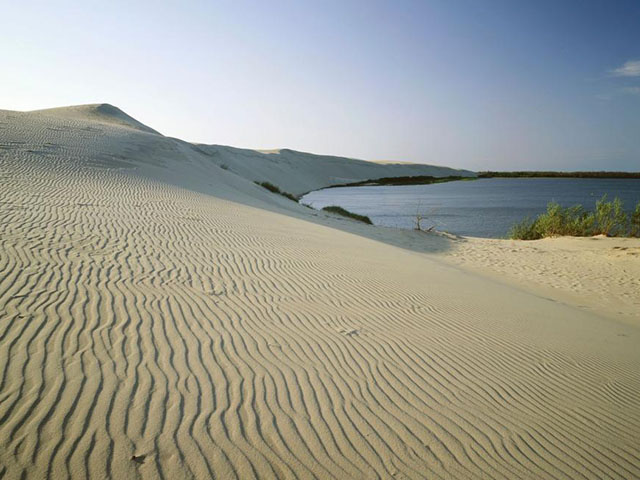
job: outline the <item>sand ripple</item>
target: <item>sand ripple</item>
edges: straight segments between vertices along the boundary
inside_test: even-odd
[[[98,123],[33,116],[23,119],[4,114],[0,143],[0,478],[507,478],[640,478],[640,332],[632,326],[618,324],[448,267],[425,256],[300,219],[305,209],[293,216],[255,207],[263,194],[249,181],[237,180],[232,193],[222,169],[197,184],[199,157],[179,157],[181,167],[166,174],[165,163],[184,148],[161,136]]]

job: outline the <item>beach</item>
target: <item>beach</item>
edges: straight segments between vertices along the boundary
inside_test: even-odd
[[[365,225],[301,205],[255,184],[267,181],[296,196],[329,185],[398,175],[468,175],[472,172],[425,165],[375,163],[282,150],[267,152],[191,143],[163,136],[112,106],[102,104],[32,112],[0,111],[0,478],[355,478],[621,478],[640,478],[640,239],[564,238],[524,242],[453,237]]]

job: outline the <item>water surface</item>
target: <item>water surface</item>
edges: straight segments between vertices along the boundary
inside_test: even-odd
[[[564,206],[581,204],[588,209],[593,209],[597,200],[605,193],[612,199],[617,196],[623,201],[627,210],[631,210],[640,199],[640,179],[588,179],[566,178],[492,178],[427,185],[351,187],[323,189],[303,196],[302,202],[319,209],[329,205],[338,205],[353,212],[369,216],[374,224],[402,228],[414,228],[416,212],[426,216],[423,227],[435,225],[436,229],[467,236],[498,238],[506,236],[511,226],[526,217],[533,217],[545,211],[547,203],[553,200]]]

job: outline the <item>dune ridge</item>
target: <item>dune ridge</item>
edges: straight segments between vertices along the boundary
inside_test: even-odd
[[[191,144],[80,113],[0,112],[0,478],[593,478],[640,478],[640,426],[639,329],[456,269],[433,256],[379,241],[375,235],[395,236],[398,244],[416,241],[415,232],[384,232],[314,212],[252,184],[256,174],[296,194],[339,177],[370,179],[379,166],[283,151],[267,160],[254,151]]]
[[[45,109],[31,112],[42,115],[50,115],[58,119],[69,119],[82,122],[88,120],[92,122],[131,128],[144,132],[160,135],[157,131],[143,124],[116,107],[106,103],[100,104],[93,104]]]

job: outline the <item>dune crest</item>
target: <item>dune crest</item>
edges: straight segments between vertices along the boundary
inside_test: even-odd
[[[67,118],[101,123],[129,127],[143,132],[156,134],[160,135],[160,133],[136,120],[117,107],[106,103],[92,104],[46,109],[33,111],[33,113],[39,113],[47,115],[51,115],[60,118]]]
[[[415,244],[445,251],[451,245],[441,238],[360,225],[309,209],[254,184],[253,180],[267,180],[294,194],[344,179],[352,181],[392,175],[377,172],[454,172],[433,166],[385,165],[281,150],[279,156],[221,146],[195,145],[138,128],[109,108],[84,107],[36,112],[0,112],[0,478],[197,478],[354,478],[499,478],[640,478],[640,330],[444,264],[438,256],[418,253]]]

